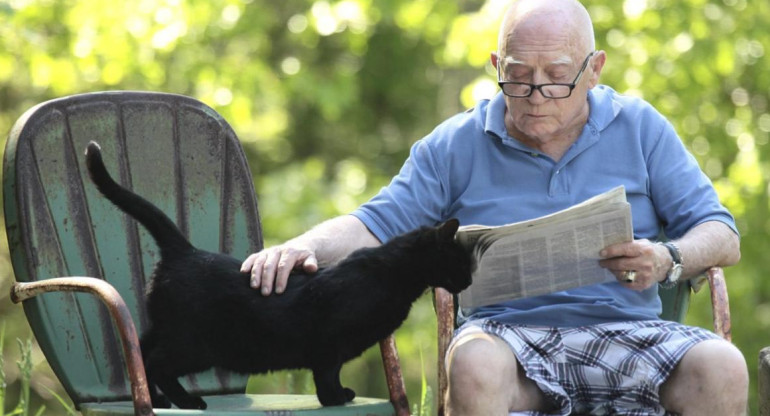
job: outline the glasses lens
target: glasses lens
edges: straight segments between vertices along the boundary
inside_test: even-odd
[[[545,97],[552,98],[564,98],[570,95],[571,89],[569,85],[544,85],[541,87],[541,91]]]
[[[530,95],[531,86],[527,84],[522,84],[510,83],[508,84],[504,84],[503,88],[505,94],[512,96],[520,96],[522,97]]]

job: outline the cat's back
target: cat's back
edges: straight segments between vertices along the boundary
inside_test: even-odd
[[[165,305],[187,313],[191,319],[217,317],[231,325],[262,327],[284,321],[290,326],[302,318],[298,315],[309,313],[308,306],[300,299],[307,285],[314,277],[304,274],[293,274],[289,280],[285,292],[281,294],[262,295],[260,290],[250,287],[250,274],[240,271],[241,261],[229,255],[198,250],[187,253],[170,256],[161,260],[157,265],[153,278],[151,289],[148,293],[148,301],[154,304]],[[162,315],[162,311],[155,314]]]
[[[194,249],[185,251],[166,253],[156,265],[147,294],[147,300],[151,317],[154,321],[173,320],[178,315],[185,315],[192,320],[205,316],[215,315],[226,299],[232,302],[242,302],[249,289],[248,274],[240,273],[240,261],[227,255]]]

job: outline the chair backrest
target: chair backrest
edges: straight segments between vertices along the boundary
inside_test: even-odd
[[[226,121],[209,107],[193,99],[169,94],[135,92],[105,92],[72,96],[43,103],[27,111],[13,127],[6,146],[3,168],[5,222],[16,281],[25,282],[65,276],[88,276],[102,278],[115,287],[130,308],[139,333],[148,325],[143,296],[148,278],[158,257],[158,249],[149,234],[99,194],[85,172],[83,150],[92,139],[101,145],[106,165],[117,180],[151,201],[168,214],[199,249],[229,253],[240,258],[263,247],[256,198],[248,165],[238,139]],[[88,294],[50,293],[24,302],[25,313],[44,354],[74,403],[123,400],[131,397],[121,348],[106,309]],[[245,391],[246,377],[214,371],[189,377],[184,384],[192,392],[207,394]]]

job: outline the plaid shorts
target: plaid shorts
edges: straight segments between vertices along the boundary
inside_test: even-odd
[[[508,325],[488,320],[470,321],[457,330],[454,340],[460,338],[464,332],[481,330],[499,337],[509,344],[528,377],[534,381],[554,405],[553,414],[534,411],[510,413],[512,415],[530,416],[579,414],[590,415],[671,415],[660,405],[659,388],[690,348],[701,341],[720,338],[710,331],[673,322],[660,320],[621,322],[571,328],[560,328]]]

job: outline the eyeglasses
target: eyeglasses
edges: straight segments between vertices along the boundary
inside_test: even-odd
[[[539,90],[545,98],[558,99],[568,98],[579,81],[588,64],[589,60],[597,51],[592,51],[585,59],[580,70],[572,83],[559,83],[533,84],[520,82],[502,81],[500,73],[500,64],[497,65],[498,75],[498,83],[504,94],[510,97],[519,98],[526,98],[531,96],[535,90]]]

